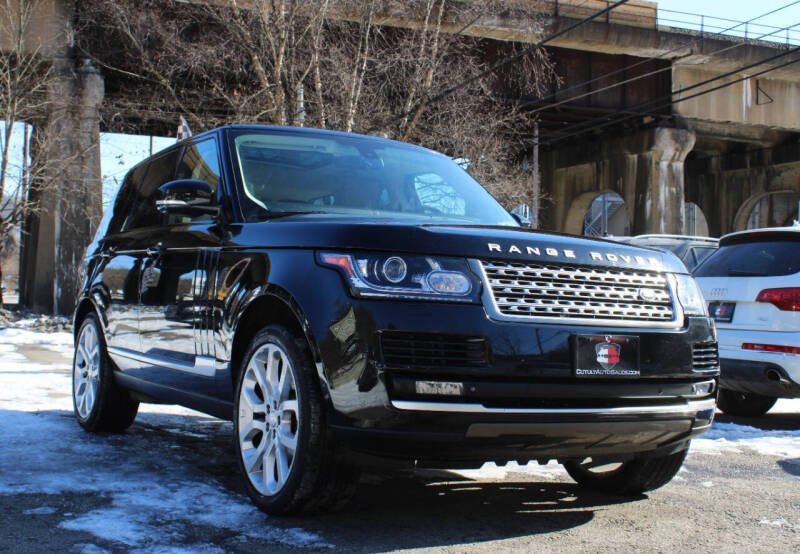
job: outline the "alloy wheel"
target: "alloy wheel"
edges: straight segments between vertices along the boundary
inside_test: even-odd
[[[247,364],[239,393],[238,434],[241,455],[245,471],[251,484],[263,495],[275,495],[281,490],[288,480],[295,459],[300,421],[297,391],[293,366],[285,351],[278,344],[266,343],[257,349]]]
[[[73,364],[73,391],[75,407],[81,419],[87,419],[91,413],[96,401],[100,377],[101,356],[99,338],[95,326],[90,324],[84,326],[76,344],[76,352]]]

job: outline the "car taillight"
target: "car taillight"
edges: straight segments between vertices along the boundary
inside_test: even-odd
[[[761,291],[756,298],[756,302],[771,303],[783,311],[800,311],[800,287],[791,287],[787,288],[780,288],[766,289]]]
[[[764,344],[750,343],[743,343],[741,348],[748,350],[772,352],[795,354],[800,354],[800,347]]]

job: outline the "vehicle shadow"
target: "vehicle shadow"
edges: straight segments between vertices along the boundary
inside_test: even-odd
[[[800,477],[800,458],[794,458],[792,459],[785,459],[777,461],[777,465],[783,469],[787,473],[796,477]]]
[[[430,481],[425,478],[390,478],[380,483],[362,484],[353,502],[341,512],[298,521],[307,529],[315,531],[348,550],[375,551],[452,546],[558,532],[578,527],[592,521],[597,510],[631,500],[582,491],[573,483],[507,480],[499,482],[466,480],[453,473],[451,481]]]
[[[433,471],[404,474],[373,471],[365,475],[351,504],[338,513],[292,518],[268,518],[271,525],[282,527],[299,527],[318,534],[345,551],[380,551],[409,548],[439,547],[558,532],[590,523],[596,511],[616,504],[638,500],[579,490],[573,482],[543,481],[542,477],[521,475],[501,481],[475,481],[453,472]],[[158,434],[192,452],[197,468],[206,473],[225,489],[240,494],[246,494],[237,470],[231,438],[232,426],[228,423],[187,420],[182,423],[174,416],[149,414],[133,426],[146,426],[149,435]]]
[[[368,474],[362,479],[353,502],[340,512],[306,517],[279,518],[264,516],[264,525],[290,530],[298,528],[317,534],[342,551],[382,551],[410,548],[443,547],[553,533],[575,528],[591,522],[597,512],[613,505],[647,498],[622,498],[579,490],[567,477],[556,474],[552,479],[536,475],[512,474],[505,480],[472,480],[457,473],[444,471],[428,471],[411,475],[385,472]],[[126,433],[118,435],[90,435],[74,430],[75,434],[93,445],[105,444],[114,448],[102,461],[111,466],[123,459],[136,461],[145,471],[153,471],[157,479],[169,479],[169,468],[207,483],[211,482],[246,503],[246,493],[238,472],[232,441],[232,425],[228,422],[197,416],[144,412]],[[53,417],[64,422],[73,416],[65,412],[40,412],[42,416]]]

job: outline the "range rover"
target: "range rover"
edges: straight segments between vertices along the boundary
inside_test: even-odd
[[[719,368],[716,332],[696,283],[673,254],[612,242],[527,230],[452,159],[427,149],[381,138],[318,130],[259,126],[225,126],[182,141],[135,166],[127,175],[86,254],[86,276],[74,316],[73,396],[76,419],[89,432],[120,432],[132,425],[140,402],[174,403],[232,421],[237,463],[249,495],[259,508],[274,515],[332,510],[347,501],[363,468],[468,468],[491,462],[559,460],[580,486],[620,494],[638,494],[662,486],[679,471],[691,439],[712,425]]]

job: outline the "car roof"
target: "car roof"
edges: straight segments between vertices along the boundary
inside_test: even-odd
[[[340,131],[310,127],[303,127],[285,126],[261,124],[229,124],[205,131],[191,138],[195,138],[221,130],[263,130],[283,132],[289,132],[297,134],[320,135],[335,137],[357,138],[416,149],[430,153],[445,156],[446,155],[439,152],[416,144],[394,140],[383,136],[362,134]]]
[[[671,239],[685,241],[718,243],[719,239],[712,237],[664,234],[643,234],[630,237],[631,240],[636,239]]]
[[[731,242],[737,242],[742,239],[746,239],[750,237],[754,237],[774,235],[779,236],[796,236],[800,239],[800,225],[796,224],[792,226],[776,227],[743,230],[727,234],[720,238],[721,244],[727,244]]]

